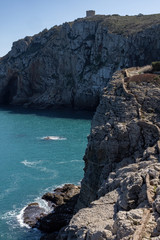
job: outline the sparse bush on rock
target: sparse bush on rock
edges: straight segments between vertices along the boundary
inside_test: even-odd
[[[153,71],[160,71],[160,61],[154,61],[156,62],[152,62]]]

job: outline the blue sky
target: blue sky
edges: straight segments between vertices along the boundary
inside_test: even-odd
[[[41,31],[45,28],[51,28],[52,26],[61,24],[68,21],[72,21],[77,18],[84,17],[86,11],[91,9],[95,10],[97,14],[113,14],[117,13],[121,15],[135,15],[140,13],[147,14],[160,13],[160,0],[0,0],[0,29],[1,33],[0,40],[0,56],[5,55],[11,48],[13,41],[15,41],[26,36],[30,36],[35,34]]]

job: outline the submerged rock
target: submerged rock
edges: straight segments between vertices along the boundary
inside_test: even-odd
[[[45,209],[40,207],[38,203],[32,203],[28,205],[25,209],[23,215],[23,219],[24,223],[28,225],[33,228],[37,226],[37,222],[38,220],[46,215]]]

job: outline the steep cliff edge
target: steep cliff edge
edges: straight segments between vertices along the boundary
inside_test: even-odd
[[[141,68],[132,68],[115,73],[105,89],[102,99],[92,122],[92,127],[87,148],[84,159],[85,161],[85,173],[77,206],[80,210],[73,217],[70,222],[69,226],[61,230],[58,239],[77,240],[83,239],[88,240],[122,240],[159,239],[160,233],[160,132],[160,75],[152,72],[152,66],[148,66]]]
[[[160,59],[160,14],[155,15],[141,16],[103,16],[99,15],[88,18],[78,19],[71,23],[66,23],[61,26],[56,26],[49,30],[46,30],[32,37],[27,37],[18,41],[13,43],[12,49],[7,55],[0,59],[0,104],[17,104],[27,106],[43,107],[54,106],[64,106],[76,108],[91,109],[95,109],[98,105],[102,90],[106,85],[113,73],[118,69],[131,66],[140,66],[152,63],[152,61]]]
[[[103,185],[107,178],[109,173],[119,166],[135,162],[145,158],[146,151],[150,151],[159,139],[159,123],[160,117],[159,113],[160,109],[159,107],[160,99],[160,80],[159,75],[148,73],[144,73],[144,71],[151,71],[151,66],[141,68],[133,68],[120,72],[115,73],[104,92],[104,94],[101,102],[97,109],[96,113],[92,122],[92,129],[89,137],[89,141],[84,158],[85,162],[85,176],[82,182],[82,190],[81,194],[82,198],[82,204],[87,207],[87,204],[98,197],[97,190],[102,191],[104,187]],[[155,157],[157,160],[159,155]],[[126,75],[130,76],[132,77],[126,77]],[[159,153],[155,150],[157,154]]]

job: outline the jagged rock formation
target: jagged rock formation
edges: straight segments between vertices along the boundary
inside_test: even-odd
[[[33,228],[37,228],[44,232],[48,233],[47,238],[55,239],[57,236],[60,229],[68,224],[72,217],[74,213],[75,205],[77,202],[80,190],[80,187],[73,184],[65,184],[63,187],[57,188],[52,192],[45,193],[42,197],[42,199],[46,201],[46,205],[48,203],[49,208],[47,209],[40,207],[38,203],[32,203],[27,206],[24,210],[23,215],[23,222],[29,226]],[[41,239],[45,239],[45,237]]]
[[[92,123],[91,133],[85,155],[85,173],[80,194],[76,208],[77,212],[72,218],[68,226],[60,230],[57,240],[65,240],[104,240],[150,239],[155,240],[160,239],[160,165],[159,161],[160,149],[160,78],[158,74],[153,72],[151,66],[140,68],[133,68],[116,72],[110,80],[113,73],[118,69],[130,66],[143,65],[150,63],[154,60],[160,60],[160,15],[151,16],[135,16],[131,17],[109,16],[99,16],[83,19],[79,19],[72,23],[66,23],[61,26],[46,30],[32,37],[27,37],[14,43],[11,51],[4,57],[0,59],[0,104],[20,104],[26,106],[46,107],[51,106],[68,106],[78,108],[95,109],[101,99]],[[55,239],[54,233],[47,239]],[[47,217],[43,223],[47,228]],[[105,87],[102,98],[101,91]]]
[[[40,218],[37,224],[39,229],[45,232],[54,232],[54,235],[63,227],[68,224],[72,217],[74,213],[75,204],[77,203],[78,195],[79,197],[80,187],[78,186],[73,185],[75,184],[65,184],[63,187],[55,189],[53,193],[47,193],[43,196],[43,200],[44,199],[52,204],[54,208],[54,211],[47,216],[43,218]]]
[[[84,159],[85,161],[85,175],[82,183],[80,195],[77,206],[78,211],[71,220],[69,226],[61,230],[58,239],[64,240],[78,240],[82,239],[89,240],[127,240],[131,239],[135,240],[148,239],[156,240],[160,239],[160,135],[160,75],[152,72],[152,67],[148,66],[143,68],[133,68],[121,71],[115,73],[105,89],[103,96],[92,122],[92,127],[90,136]]]
[[[32,37],[27,37],[14,43],[11,51],[4,57],[0,59],[0,104],[18,104],[26,106],[44,107],[53,106],[65,106],[77,108],[95,109],[98,105],[101,92],[114,72],[118,69],[131,66],[139,66],[152,63],[152,61],[160,59],[160,22],[159,14],[155,15],[141,16],[96,16],[89,18],[79,19],[71,23],[66,23],[61,26],[56,26],[49,30],[46,30]]]

